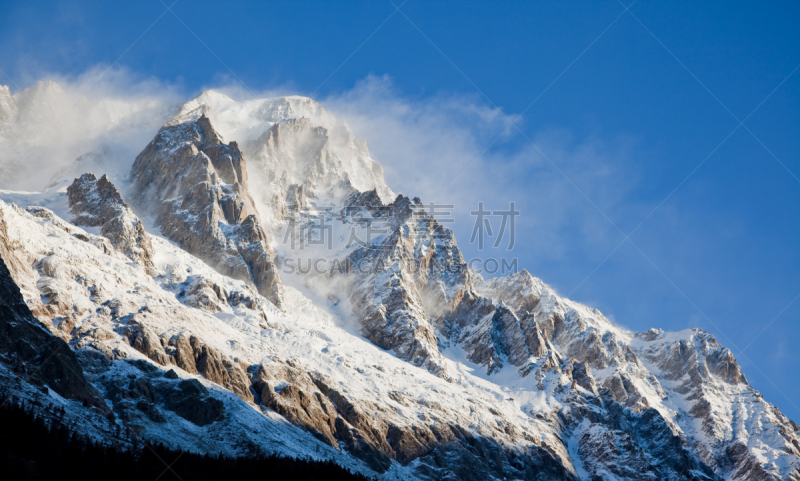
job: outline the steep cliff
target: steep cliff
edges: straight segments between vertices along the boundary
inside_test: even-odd
[[[162,128],[154,139],[136,159],[131,172],[134,188],[133,202],[144,212],[154,216],[156,223],[166,237],[176,242],[189,252],[201,258],[225,275],[252,282],[260,294],[278,306],[282,304],[282,284],[276,268],[268,234],[260,225],[259,217],[248,190],[246,163],[236,143],[225,144],[206,116],[193,117],[180,117]]]

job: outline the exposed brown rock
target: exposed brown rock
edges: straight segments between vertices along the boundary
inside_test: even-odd
[[[250,382],[243,368],[228,357],[212,347],[205,344],[197,337],[184,332],[165,340],[159,337],[147,327],[132,319],[125,329],[124,333],[131,346],[155,362],[163,366],[176,365],[187,372],[194,374],[201,374],[207,379],[228,389],[247,402],[253,402],[253,397],[249,390]]]
[[[164,235],[176,242],[184,249],[202,259],[223,274],[252,283],[263,296],[280,308],[282,301],[282,284],[274,262],[274,254],[269,245],[269,237],[261,227],[258,215],[248,190],[246,163],[235,141],[225,144],[204,115],[195,121],[191,120],[165,125],[135,161],[131,173],[135,189],[134,204],[153,214]]]
[[[195,359],[195,364],[198,372],[208,379],[232,391],[245,401],[252,402],[253,397],[249,390],[250,382],[242,367],[217,350],[200,342],[196,337],[191,336],[189,342],[192,348]]]
[[[260,394],[262,403],[285,417],[295,424],[302,426],[337,448],[340,440],[352,455],[364,461],[376,472],[385,472],[391,465],[390,456],[394,455],[390,446],[385,443],[383,433],[371,426],[368,420],[345,396],[329,386],[322,375],[311,376],[300,367],[287,363],[279,363],[260,364],[253,386]]]
[[[257,373],[253,381],[253,385],[260,397],[261,402],[266,406],[284,416],[292,422],[318,434],[332,446],[338,446],[335,435],[337,414],[336,409],[331,403],[326,396],[322,394],[305,371],[285,364],[277,363],[259,365]]]
[[[132,320],[123,332],[132,346],[147,357],[157,363],[165,366],[171,364],[171,360],[162,347],[159,337],[149,328]]]

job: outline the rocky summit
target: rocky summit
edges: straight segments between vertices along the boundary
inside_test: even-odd
[[[750,385],[732,353],[702,330],[632,332],[611,322],[598,310],[564,298],[526,270],[487,280],[467,264],[452,231],[443,226],[419,198],[395,194],[384,181],[382,168],[343,120],[337,119],[311,98],[287,97],[240,102],[210,90],[177,108],[121,176],[86,173],[42,192],[0,192],[0,394],[47,420],[58,414],[80,435],[126,451],[160,443],[170,449],[225,456],[275,455],[331,462],[355,472],[381,480],[800,480],[800,429]],[[16,117],[16,101],[0,87],[0,140]],[[103,149],[86,156],[102,160]]]
[[[188,252],[199,257],[227,276],[251,282],[262,295],[279,307],[282,302],[282,284],[274,264],[274,254],[269,244],[270,238],[260,225],[258,215],[248,189],[246,163],[236,143],[225,144],[206,116],[202,115],[198,118],[180,118],[163,127],[155,138],[135,160],[131,173],[134,185],[134,200],[142,209],[155,217],[157,225],[165,236],[176,242]]]

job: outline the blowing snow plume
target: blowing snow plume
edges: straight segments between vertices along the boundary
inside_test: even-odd
[[[174,114],[179,105],[173,88],[153,80],[135,81],[125,70],[109,70],[98,68],[74,79],[51,76],[25,89],[13,91],[9,86],[0,86],[0,184],[3,188],[19,190],[41,190],[56,182],[67,182],[89,170],[101,171],[114,177],[128,167],[135,156],[164,122]]]

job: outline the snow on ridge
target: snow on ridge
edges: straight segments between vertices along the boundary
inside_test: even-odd
[[[436,414],[477,434],[503,440],[507,435],[496,429],[495,413],[500,412],[505,420],[534,436],[555,436],[550,427],[531,417],[498,386],[465,373],[455,382],[447,382],[407,363],[373,345],[344,327],[346,321],[338,318],[328,300],[313,301],[300,291],[287,286],[285,313],[266,302],[262,305],[269,323],[268,328],[262,325],[257,313],[245,308],[224,306],[215,314],[181,304],[181,291],[193,275],[230,290],[246,290],[245,283],[224,276],[154,232],[150,232],[159,276],[152,278],[121,255],[106,255],[74,235],[93,236],[77,227],[72,235],[57,227],[57,222],[38,218],[0,200],[0,213],[9,227],[9,238],[18,241],[22,252],[36,260],[47,254],[66,267],[60,283],[74,282],[74,273],[102,282],[93,289],[70,288],[65,301],[76,307],[75,328],[84,333],[73,341],[75,348],[125,352],[124,358],[150,361],[117,335],[131,315],[154,332],[172,335],[187,329],[216,349],[248,365],[271,359],[296,359],[309,370],[323,373],[336,381],[353,401],[382,404],[392,397],[402,396],[415,402],[411,404],[390,404],[401,418],[411,425],[431,413],[429,406],[447,406],[445,413]],[[193,427],[176,438],[162,427],[147,425],[153,440],[176,440],[192,451],[192,442],[207,432]],[[381,479],[414,477],[397,463]],[[314,449],[307,437],[296,435],[306,445],[283,451],[309,455]],[[346,457],[323,450],[341,464],[364,470],[363,466]],[[253,424],[247,405],[234,408],[241,413],[241,426]],[[114,321],[110,321],[103,301],[118,299]],[[90,334],[99,329],[108,337],[92,338]],[[274,452],[276,446],[264,440],[266,452]],[[234,453],[234,447],[223,444],[217,449]],[[34,297],[36,286],[30,286],[25,295]],[[199,378],[208,388],[223,389]],[[264,412],[271,419],[282,419],[273,413]],[[227,402],[236,403],[236,397],[227,395]],[[522,440],[523,447],[531,443]]]
[[[180,117],[202,108],[212,121],[214,126],[224,138],[241,142],[254,140],[276,123],[303,117],[312,118],[326,128],[335,125],[336,121],[320,104],[311,98],[299,96],[286,96],[238,101],[223,93],[212,89],[205,91],[183,105],[176,117]]]
[[[213,126],[227,141],[237,141],[250,164],[252,190],[257,191],[255,197],[264,205],[274,205],[282,203],[289,185],[304,186],[310,194],[322,195],[341,182],[349,182],[352,187],[360,191],[376,189],[385,202],[393,200],[394,194],[385,183],[382,166],[370,156],[365,140],[355,138],[344,120],[336,118],[324,109],[320,103],[308,97],[288,96],[238,101],[223,93],[213,90],[208,90],[183,105],[171,124],[197,119],[204,114],[210,119]],[[271,218],[271,208],[261,208],[262,217]]]
[[[43,288],[62,289],[73,314],[53,322],[53,329],[77,325],[75,344],[80,349],[119,350],[136,359],[144,356],[113,333],[105,340],[88,334],[112,321],[116,334],[124,327],[118,316],[106,320],[108,307],[99,301],[120,301],[122,313],[136,318],[166,339],[188,330],[235,361],[251,366],[276,360],[291,360],[310,372],[320,372],[334,379],[350,399],[370,405],[388,405],[409,426],[445,405],[446,418],[469,431],[511,444],[555,439],[554,445],[573,456],[578,472],[593,468],[574,459],[585,434],[599,439],[619,433],[593,420],[593,426],[563,428],[562,420],[586,407],[583,402],[618,402],[634,420],[656,410],[674,435],[681,435],[707,464],[722,472],[731,468],[723,462],[740,443],[759,469],[774,471],[780,476],[798,469],[800,460],[789,443],[793,425],[746,383],[729,350],[721,347],[711,335],[700,330],[631,332],[610,322],[598,310],[556,295],[553,289],[524,270],[505,278],[483,280],[475,274],[475,290],[498,306],[534,311],[534,318],[552,323],[546,355],[531,357],[524,366],[507,365],[492,374],[482,375],[485,366],[471,363],[461,344],[446,345],[441,352],[455,374],[447,381],[415,367],[366,341],[345,317],[342,306],[300,282],[287,290],[285,313],[268,306],[254,309],[224,304],[210,306],[202,288],[246,291],[245,284],[221,275],[152,231],[159,275],[152,279],[114,253],[97,254],[98,238],[85,231],[65,231],[54,219],[36,218],[0,202],[0,209],[35,271],[36,284],[24,286],[31,299]],[[251,191],[278,196],[278,201],[262,194],[259,209],[275,210],[275,204],[290,209],[288,198],[321,198],[327,189],[344,185],[361,190],[377,189],[380,197],[391,193],[365,146],[354,138],[344,122],[336,120],[311,98],[295,96],[237,102],[221,92],[207,91],[185,104],[167,126],[198,120],[204,113],[227,140],[240,142],[250,164]],[[40,194],[0,191],[0,198],[47,206],[60,215],[63,192],[53,189]],[[44,279],[53,265],[85,279],[103,279],[102,288],[89,295],[70,278]],[[580,364],[591,365],[591,383],[578,384],[572,373]],[[415,400],[415,404],[389,403],[395,392]],[[179,134],[165,142],[165,152],[185,141]],[[535,434],[531,440],[515,437],[514,430]],[[387,271],[378,276],[377,286],[389,283]],[[513,427],[504,433],[495,432],[501,422]],[[322,146],[310,152],[308,138]],[[342,235],[335,254],[344,254]],[[490,315],[481,317],[483,326],[491,325]],[[310,167],[293,170],[301,159]],[[0,123],[4,92],[0,88]],[[346,226],[334,223],[337,235]],[[313,167],[314,176],[303,176]],[[382,296],[373,295],[377,306]],[[91,241],[78,240],[77,233]]]

